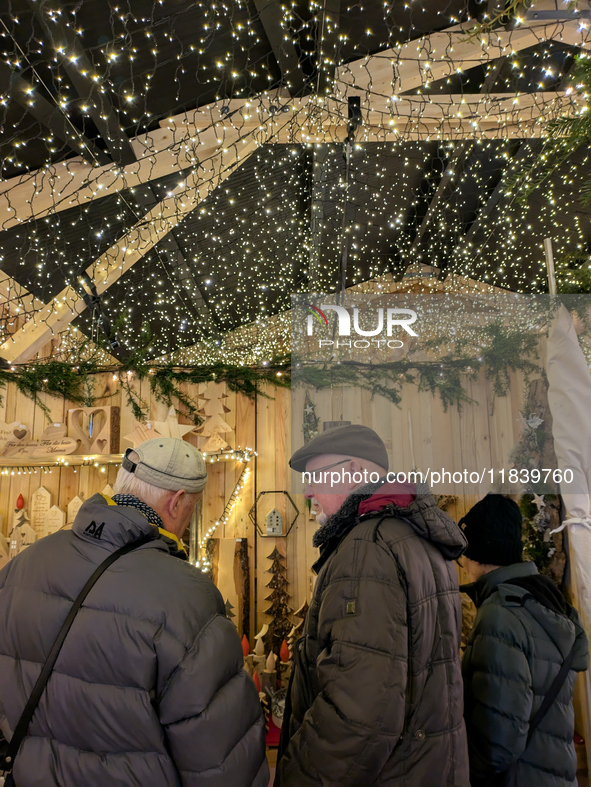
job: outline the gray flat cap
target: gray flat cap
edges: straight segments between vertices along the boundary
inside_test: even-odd
[[[313,457],[326,454],[336,454],[365,459],[375,463],[386,470],[388,469],[388,456],[384,442],[374,430],[366,426],[355,424],[330,428],[318,435],[292,455],[290,462],[290,468],[302,473],[306,467],[306,463]]]

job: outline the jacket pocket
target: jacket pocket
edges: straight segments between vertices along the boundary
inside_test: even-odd
[[[295,673],[294,687],[297,694],[297,706],[309,709],[315,700],[317,693],[314,687],[316,682],[313,677],[305,651],[306,638],[305,636],[296,641],[294,651],[294,675]],[[300,724],[302,719],[297,719]]]

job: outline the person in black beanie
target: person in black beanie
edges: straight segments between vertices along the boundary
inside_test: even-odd
[[[471,583],[460,587],[476,603],[477,615],[462,661],[464,684],[464,712],[468,737],[471,787],[575,787],[577,763],[574,745],[574,714],[572,700],[576,672],[588,669],[588,642],[578,615],[549,578],[539,574],[534,562],[523,561],[522,519],[518,504],[502,495],[489,494],[474,506],[459,523],[468,541],[461,565]]]

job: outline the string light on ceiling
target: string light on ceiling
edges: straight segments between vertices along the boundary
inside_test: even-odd
[[[505,195],[504,182],[517,162],[539,154],[535,141],[551,118],[586,107],[575,86],[566,91],[575,48],[567,22],[548,39],[534,30],[529,46],[519,48],[512,32],[483,36],[477,61],[456,59],[464,33],[436,33],[467,20],[467,5],[457,2],[341,6],[339,14],[326,17],[326,4],[290,4],[277,22],[285,39],[285,60],[273,47],[271,24],[257,3],[160,3],[141,12],[115,5],[94,22],[99,1],[74,6],[45,2],[37,11],[2,17],[0,39],[5,67],[27,83],[21,95],[13,84],[2,97],[3,132],[0,153],[8,209],[0,222],[0,268],[26,290],[12,289],[0,315],[0,342],[68,285],[76,290],[81,272],[108,256],[107,278],[125,269],[102,293],[102,303],[130,351],[145,347],[152,358],[176,352],[187,362],[260,363],[289,348],[289,320],[276,317],[289,309],[291,292],[337,288],[343,227],[348,241],[347,286],[401,274],[417,262],[525,293],[545,290],[543,237],[553,236],[555,256],[588,252],[590,212],[579,205],[577,196],[590,168],[586,149],[569,158],[525,208]],[[347,177],[342,145],[347,125],[347,95],[359,95],[363,123],[356,136]],[[53,342],[65,358],[92,333],[91,317],[84,313]],[[372,55],[390,64],[385,83],[369,77]],[[18,203],[28,171],[34,174],[20,221],[11,205]],[[161,232],[153,209],[168,199],[168,232]],[[233,154],[255,139],[249,155],[225,165],[223,156]],[[131,233],[143,238],[144,248],[136,255]],[[342,224],[346,190],[348,215]],[[151,334],[140,330],[149,318]]]

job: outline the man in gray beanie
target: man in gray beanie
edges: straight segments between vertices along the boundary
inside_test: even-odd
[[[235,627],[226,617],[223,599],[209,578],[189,563],[181,540],[207,481],[206,465],[199,451],[179,438],[155,438],[127,451],[117,478],[113,499],[97,493],[83,504],[71,529],[43,538],[18,555],[0,573],[0,730],[10,740],[59,631],[75,600],[97,567],[117,551],[130,547],[96,581],[75,617],[14,762],[14,779],[18,787],[267,787],[269,778],[264,749],[264,722],[254,683],[243,669],[242,649]]]
[[[425,487],[400,482],[400,475],[388,474],[388,455],[382,439],[369,427],[354,425],[327,429],[293,455],[290,463],[307,484],[305,495],[314,504],[320,524],[313,541],[321,552],[314,566],[317,577],[303,637],[294,647],[294,665],[283,723],[275,787],[354,787],[411,785],[415,787],[468,787],[467,751],[462,709],[462,684],[459,659],[461,608],[455,562],[467,544],[458,526],[440,509]]]

